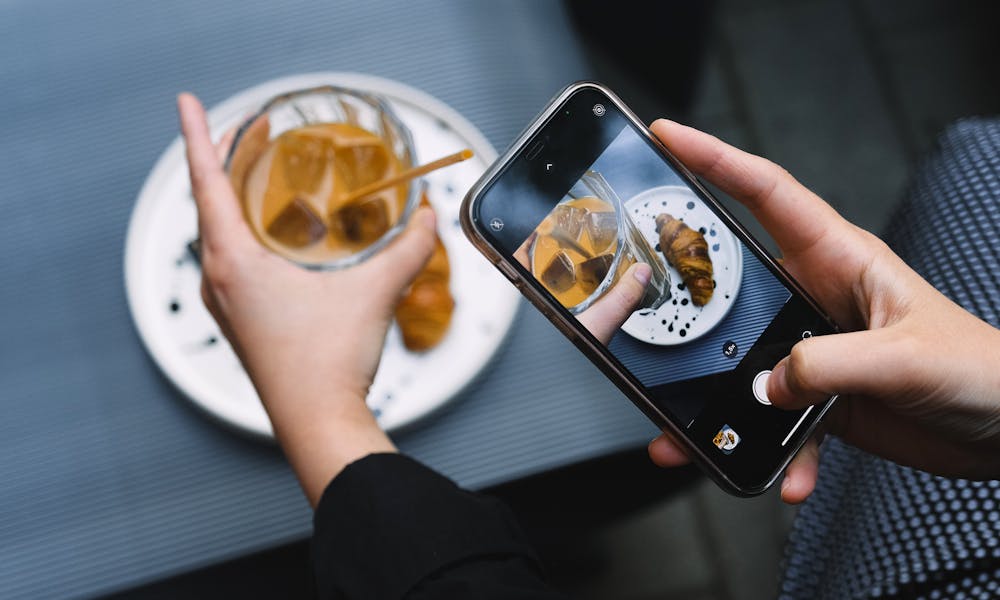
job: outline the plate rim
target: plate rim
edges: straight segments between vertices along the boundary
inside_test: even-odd
[[[743,261],[743,254],[739,238],[725,227],[726,232],[735,241],[737,249],[737,262],[738,270],[735,290],[732,294],[728,305],[714,324],[699,335],[687,339],[677,340],[666,338],[662,341],[651,341],[644,339],[640,339],[622,327],[622,331],[626,334],[641,342],[663,347],[674,346],[679,346],[693,342],[712,332],[728,315],[735,304],[741,288],[744,268]],[[623,202],[623,207],[628,207],[630,203],[638,201],[646,194],[663,190],[677,190],[689,195],[696,200],[705,204],[697,194],[686,185],[666,184],[645,189]],[[656,256],[661,259],[666,268],[672,268],[667,263],[661,252]],[[706,204],[705,209],[711,210]]]
[[[222,405],[204,401],[203,397],[214,395],[187,366],[168,350],[166,340],[155,335],[152,315],[139,295],[138,271],[141,267],[142,245],[138,229],[150,219],[156,203],[143,199],[152,195],[173,172],[178,162],[183,163],[184,141],[178,134],[160,154],[136,196],[128,222],[124,241],[123,278],[129,312],[142,344],[162,375],[192,404],[211,418],[227,427],[255,438],[274,441],[273,427],[267,414],[262,424],[251,414],[228,403]],[[453,108],[426,92],[401,82],[373,75],[348,71],[317,71],[290,75],[271,79],[236,92],[206,111],[212,133],[218,132],[221,122],[231,119],[234,113],[244,112],[255,103],[262,103],[279,92],[323,84],[333,84],[355,87],[413,105],[442,120],[467,141],[487,165],[496,160],[497,151],[476,126]],[[511,289],[508,313],[501,320],[507,324],[501,335],[495,337],[483,363],[472,376],[436,402],[412,415],[405,415],[396,422],[382,427],[386,432],[395,432],[409,427],[440,410],[458,396],[473,382],[504,344],[511,331],[521,304],[516,290]]]

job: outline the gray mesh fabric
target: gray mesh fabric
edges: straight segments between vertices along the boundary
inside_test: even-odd
[[[796,516],[786,553],[786,568],[781,589],[782,599],[897,597],[931,598],[997,598],[1000,591],[1000,481],[971,481],[946,479],[887,462],[831,438],[823,447],[817,490]],[[954,125],[940,137],[939,148],[920,166],[907,200],[897,211],[885,237],[894,250],[935,287],[995,327],[1000,320],[1000,120],[967,120]]]

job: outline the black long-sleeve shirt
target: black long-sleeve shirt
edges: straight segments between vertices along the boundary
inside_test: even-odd
[[[509,510],[495,499],[465,491],[446,478],[407,457],[396,454],[372,454],[348,466],[327,486],[317,507],[314,519],[313,558],[319,595],[323,599],[396,599],[427,600],[440,598],[534,600],[565,598],[546,586],[539,561]]]

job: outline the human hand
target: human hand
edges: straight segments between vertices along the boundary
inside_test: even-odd
[[[577,317],[581,324],[604,345],[608,344],[613,336],[636,309],[643,296],[652,276],[652,271],[649,265],[644,263],[637,263],[632,265],[606,293]],[[531,268],[528,251],[537,234],[533,232],[513,254],[515,260],[530,272]]]
[[[652,275],[652,268],[647,263],[637,263],[632,265],[606,293],[576,317],[581,324],[604,345],[609,344],[613,336],[636,309],[643,297]]]
[[[390,245],[360,265],[335,272],[310,272],[270,252],[256,239],[244,219],[240,202],[223,170],[220,152],[211,141],[204,111],[197,98],[185,93],[178,97],[179,118],[186,143],[192,190],[197,206],[201,246],[202,298],[244,365],[274,426],[274,431],[313,506],[328,483],[345,465],[370,453],[395,451],[364,402],[376,371],[395,304],[435,250],[434,212],[423,208],[415,212],[405,231]]]
[[[768,396],[776,407],[791,409],[823,402],[835,393],[841,396],[815,435],[789,464],[781,489],[783,500],[792,503],[802,502],[814,489],[818,468],[818,445],[824,431],[841,436],[848,443],[896,462],[947,476],[980,478],[1000,476],[1000,331],[971,315],[940,293],[911,269],[878,238],[843,219],[834,209],[771,161],[742,152],[709,135],[667,120],[658,120],[651,129],[676,157],[695,173],[746,205],[777,242],[783,254],[782,264],[848,333],[815,337],[796,343],[790,354],[775,367],[768,383]],[[649,445],[651,460],[664,467],[688,461],[680,445],[664,434]]]

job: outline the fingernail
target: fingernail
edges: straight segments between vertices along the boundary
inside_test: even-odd
[[[782,482],[781,487],[781,491],[783,492],[787,491],[791,484],[790,478],[786,477],[785,477]]]
[[[633,272],[635,279],[644,287],[648,285],[651,279],[652,273],[651,267],[647,264],[643,263],[638,263]]]

